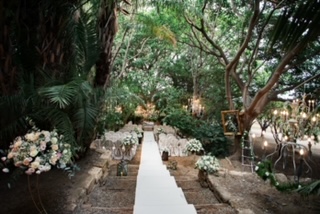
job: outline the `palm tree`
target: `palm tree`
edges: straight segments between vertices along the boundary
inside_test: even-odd
[[[0,125],[1,130],[0,134],[1,146],[7,145],[14,137],[23,133],[30,127],[25,121],[26,116],[32,119],[40,129],[48,129],[57,128],[72,145],[87,145],[94,135],[93,131],[96,124],[96,117],[98,113],[98,102],[101,102],[98,90],[93,88],[89,78],[92,69],[98,57],[98,44],[96,38],[96,25],[91,13],[79,7],[79,1],[48,1],[34,0],[18,4],[14,7],[10,8],[18,18],[16,22],[11,22],[10,29],[15,29],[11,33],[11,39],[15,42],[13,48],[16,52],[15,65],[18,69],[19,76],[14,80],[17,86],[15,94],[6,95],[2,93],[0,99],[1,121]],[[81,13],[80,17],[75,15]]]

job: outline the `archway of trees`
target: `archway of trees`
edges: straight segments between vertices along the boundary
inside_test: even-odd
[[[253,121],[267,113],[268,107],[276,101],[291,101],[292,97],[297,97],[304,93],[310,93],[315,98],[317,111],[319,100],[319,62],[320,4],[319,0],[307,1],[297,0],[279,1],[263,0],[242,1],[238,0],[170,1],[139,1],[115,0],[58,0],[54,1],[36,0],[21,1],[17,0],[8,1],[0,0],[0,7],[0,132],[0,145],[3,149],[9,146],[15,137],[27,132],[31,127],[26,118],[30,119],[41,129],[56,129],[76,148],[86,149],[91,141],[104,129],[116,129],[128,121],[137,119],[134,113],[137,107],[147,108],[150,103],[157,110],[147,120],[161,122],[164,117],[181,115],[190,116],[183,108],[187,109],[191,101],[199,100],[203,111],[196,115],[196,120],[221,126],[221,110],[238,110],[240,114],[240,125],[244,130],[249,131]],[[192,123],[201,128],[202,124]],[[283,95],[291,95],[286,100]]]

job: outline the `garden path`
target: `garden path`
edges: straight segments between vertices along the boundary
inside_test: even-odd
[[[164,165],[160,156],[158,145],[154,139],[153,131],[145,131],[141,154],[141,160],[138,173],[136,191],[135,197],[134,214],[145,214],[154,213],[152,214],[172,213],[197,214],[195,207],[192,204],[188,204],[181,188],[177,186],[175,179],[168,171],[166,165]]]

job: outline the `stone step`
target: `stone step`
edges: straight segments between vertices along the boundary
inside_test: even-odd
[[[207,189],[202,187],[201,188],[200,182],[199,184],[198,180],[181,180],[175,179],[178,186],[182,188],[185,191],[200,191],[204,189]]]
[[[126,214],[133,213],[133,207],[97,207],[88,205],[84,205],[80,211],[76,212],[78,214]]]
[[[197,205],[200,204],[218,204],[219,202],[216,198],[212,191],[208,188],[200,191],[187,191],[183,190],[184,192],[185,197],[188,203],[191,204]]]
[[[219,203],[219,202],[213,192],[208,188],[203,188],[198,181],[199,180],[183,180],[185,181],[180,180],[176,180],[177,185],[183,190],[185,196],[188,203],[196,205],[197,204],[215,204]]]
[[[136,165],[128,164],[128,176],[137,176],[139,168],[139,165]],[[115,165],[111,165],[109,168],[109,175],[114,176],[118,175],[117,174],[117,164],[113,164]]]
[[[196,209],[197,213],[198,214],[230,214],[234,214],[238,213],[238,211],[232,208],[230,205],[226,204],[203,204],[199,205],[194,205]]]
[[[180,176],[175,176],[172,174],[170,175],[174,176],[176,181],[188,181],[192,180],[193,181],[197,181],[198,179],[198,177],[197,176],[193,176],[189,175],[184,176],[178,175]]]
[[[195,206],[188,204],[185,205],[179,205],[161,206],[162,205],[147,206],[135,205],[134,208],[134,214],[195,214],[196,212]]]
[[[105,181],[103,184],[103,186],[99,187],[107,191],[114,190],[128,190],[135,191],[136,185],[136,180],[137,180],[136,176],[121,176],[123,177],[117,176],[109,176]]]
[[[125,190],[104,190],[101,188],[95,188],[91,193],[87,202],[85,203],[91,205],[95,207],[106,207],[110,208],[115,207],[130,207],[134,205],[135,201],[135,191],[131,189]]]

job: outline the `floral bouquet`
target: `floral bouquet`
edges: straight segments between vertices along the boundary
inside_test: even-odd
[[[125,137],[122,141],[122,145],[125,146],[131,146],[137,144],[138,144],[138,138],[133,136],[134,135],[129,135]]]
[[[68,163],[71,163],[72,154],[70,145],[64,141],[63,136],[58,134],[55,129],[51,132],[43,130],[34,130],[25,135],[16,137],[14,141],[10,146],[6,161],[12,161],[15,166],[20,168],[25,169],[25,173],[29,175],[36,173],[37,174],[41,174],[42,172],[46,172],[50,170],[52,166],[56,166],[58,168],[65,169]],[[2,170],[5,172],[9,172],[9,169],[5,168]]]
[[[196,139],[192,139],[188,141],[186,147],[186,151],[191,152],[199,152],[203,150],[204,150],[202,145],[200,141]]]
[[[220,166],[219,162],[217,158],[213,156],[201,156],[195,164],[195,168],[200,169],[198,170],[206,171],[208,173],[214,173],[218,171],[220,167]]]

